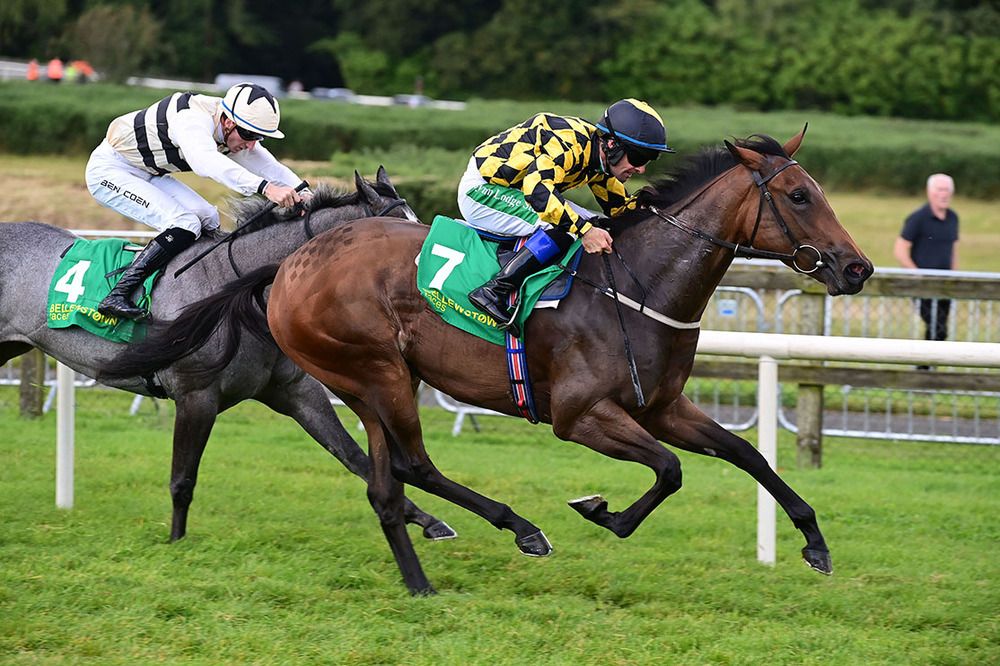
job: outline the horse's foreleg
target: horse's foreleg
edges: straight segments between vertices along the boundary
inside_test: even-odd
[[[402,511],[403,491],[402,483],[392,476],[390,455],[385,434],[378,417],[359,401],[350,399],[349,404],[362,420],[368,437],[371,466],[371,472],[368,478],[368,498],[380,522],[381,527],[406,585],[413,595],[425,595],[434,594],[435,590],[424,573],[418,557],[406,529]]]
[[[806,538],[806,545],[802,552],[805,562],[814,569],[825,574],[832,574],[832,565],[828,548],[819,528],[814,510],[781,479],[757,450],[745,440],[729,432],[702,412],[685,397],[681,396],[667,411],[650,417],[649,423],[644,423],[655,436],[670,444],[695,453],[720,458],[747,472],[771,494]]]
[[[367,481],[370,473],[370,462],[368,457],[345,429],[334,411],[321,385],[313,379],[303,374],[291,384],[277,386],[258,397],[271,408],[292,418],[325,449],[335,457],[351,472]],[[444,522],[418,508],[414,503],[404,496],[404,515],[407,523],[415,524],[423,528],[423,535],[430,540],[441,540],[455,538],[457,533]]]
[[[679,460],[638,424],[618,404],[605,400],[594,405],[582,415],[554,415],[553,430],[558,437],[577,442],[610,457],[645,465],[655,471],[654,485],[629,507],[619,512],[608,511],[606,499],[598,495],[571,500],[568,504],[586,518],[608,529],[621,538],[628,537],[662,501],[681,488],[681,472]]]
[[[176,400],[176,411],[173,438],[173,452],[170,488],[173,505],[173,514],[170,540],[175,541],[185,537],[188,514],[197,480],[199,464],[218,412],[218,403],[215,395],[203,392],[181,394]]]

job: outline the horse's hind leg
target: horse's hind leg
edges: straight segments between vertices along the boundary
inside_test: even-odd
[[[176,411],[173,438],[173,454],[170,487],[173,505],[173,514],[170,541],[177,541],[185,536],[189,508],[192,501],[197,478],[200,461],[218,413],[218,403],[214,393],[202,392],[193,392],[179,395],[176,400]]]
[[[720,458],[729,462],[748,473],[770,493],[806,538],[806,546],[802,549],[803,558],[810,567],[824,574],[832,574],[832,564],[828,547],[819,528],[814,510],[781,479],[757,450],[745,440],[729,432],[702,412],[685,397],[681,396],[666,412],[654,416],[648,426],[650,432],[667,443],[692,452]]]
[[[404,496],[402,483],[393,477],[389,452],[384,431],[378,417],[358,400],[349,399],[348,404],[361,419],[366,431],[369,443],[371,473],[368,478],[368,498],[376,514],[407,588],[415,595],[435,594],[435,590],[425,575],[405,526],[402,509]]]
[[[681,472],[679,460],[638,424],[618,405],[608,400],[597,402],[584,414],[554,414],[553,431],[559,437],[577,442],[610,457],[646,465],[655,473],[654,485],[622,512],[608,512],[606,500],[598,494],[570,501],[569,505],[589,520],[608,529],[621,538],[628,537],[662,501],[681,488]]]
[[[376,411],[387,436],[386,442],[390,449],[393,475],[405,482],[450,501],[482,517],[499,529],[510,529],[516,536],[515,542],[521,552],[527,555],[541,557],[551,553],[551,545],[538,527],[517,514],[509,507],[477,493],[445,477],[431,461],[424,448],[417,406],[411,386],[407,394],[404,383],[371,387],[368,393],[377,397],[379,402]],[[404,369],[401,373],[409,373]]]
[[[31,344],[17,341],[0,342],[0,365],[6,364],[9,360],[26,353],[33,348]]]
[[[275,386],[257,398],[274,410],[291,417],[326,450],[334,456],[350,471],[367,481],[370,473],[370,462],[368,458],[340,422],[320,384],[303,373],[294,383]],[[444,522],[418,508],[414,503],[404,496],[404,514],[406,522],[418,525],[423,528],[423,535],[430,540],[441,540],[455,538],[457,533]]]

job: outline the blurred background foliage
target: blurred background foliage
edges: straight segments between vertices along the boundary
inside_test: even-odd
[[[827,0],[818,4],[790,0],[608,0],[508,0],[458,3],[444,0],[301,0],[276,10],[272,0],[6,0],[0,4],[0,53],[11,58],[87,58],[111,80],[142,74],[209,82],[220,72],[272,75],[310,87],[347,87],[368,95],[417,91],[443,98],[563,99],[588,102],[635,95],[663,105],[728,105],[751,110],[812,109],[844,114],[983,121],[1000,119],[1000,5],[968,0]]]

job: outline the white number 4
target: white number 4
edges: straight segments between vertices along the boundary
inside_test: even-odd
[[[79,261],[70,268],[57,282],[54,288],[55,291],[66,293],[66,300],[71,303],[75,303],[84,292],[85,289],[83,285],[84,275],[91,265],[91,261]]]
[[[431,254],[447,259],[445,264],[437,271],[429,284],[429,288],[440,290],[446,280],[457,266],[464,260],[465,254],[439,244],[434,244],[431,249]]]

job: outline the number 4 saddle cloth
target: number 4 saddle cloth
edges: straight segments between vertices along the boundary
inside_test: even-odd
[[[142,246],[136,246],[122,239],[104,239],[92,241],[78,238],[64,254],[52,277],[49,290],[47,314],[48,327],[56,329],[77,326],[110,341],[126,343],[141,335],[145,324],[98,313],[98,306],[116,284],[122,270],[130,264]],[[148,309],[153,286],[161,272],[159,271],[144,281],[141,288],[132,295],[137,306]]]
[[[417,261],[417,287],[434,311],[438,312],[446,322],[481,338],[498,345],[505,345],[505,335],[492,318],[476,309],[468,300],[469,293],[489,280],[501,269],[497,251],[509,250],[518,239],[488,235],[446,216],[438,215],[434,219]],[[549,303],[556,302],[567,294],[570,286],[567,275],[558,265],[554,264],[530,276],[524,281],[519,298],[522,305],[515,318],[521,330],[534,307],[552,307]],[[578,239],[559,263],[574,271],[579,261],[581,244]],[[554,282],[561,277],[567,278],[566,282]]]

